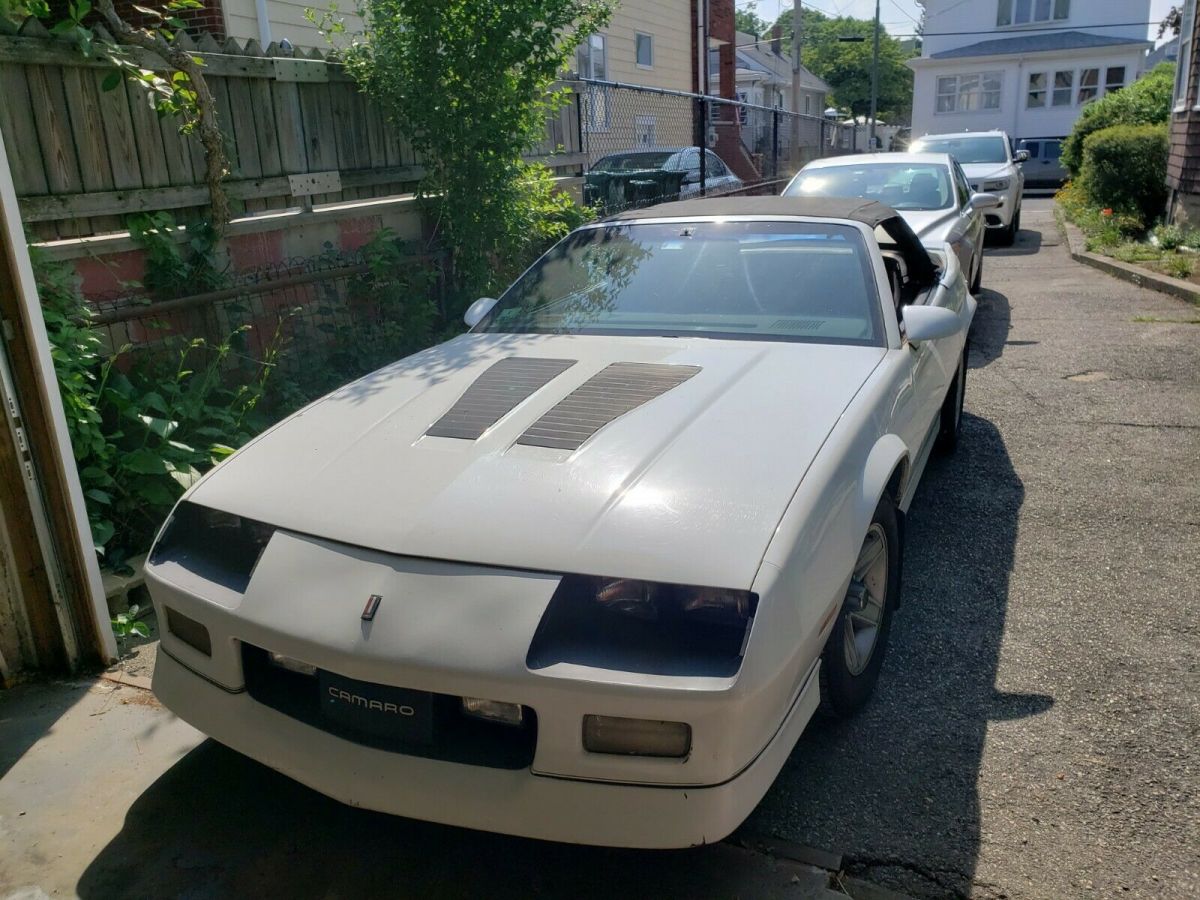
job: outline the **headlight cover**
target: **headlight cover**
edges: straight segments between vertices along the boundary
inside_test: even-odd
[[[983,192],[1003,191],[1008,189],[1011,183],[1010,179],[1005,178],[983,182],[982,187]]]
[[[648,674],[719,677],[730,677],[738,672],[757,606],[757,596],[749,591],[662,583],[620,578],[568,575],[562,579],[540,623],[529,650],[526,664],[534,670],[561,663]]]
[[[149,561],[152,565],[173,562],[201,577],[241,593],[245,592],[256,564],[275,529],[260,522],[185,501],[178,504],[150,553]]]

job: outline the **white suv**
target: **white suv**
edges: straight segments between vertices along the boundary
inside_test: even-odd
[[[994,194],[1001,198],[1000,206],[986,213],[985,222],[988,229],[997,232],[1000,244],[1007,246],[1013,243],[1020,226],[1020,211],[1025,175],[1019,164],[1028,159],[1028,151],[1022,150],[1013,152],[1008,135],[1002,131],[926,135],[913,142],[909,152],[949,153],[957,159],[975,192]]]

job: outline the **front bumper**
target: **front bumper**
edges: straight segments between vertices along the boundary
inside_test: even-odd
[[[750,765],[722,784],[703,787],[618,784],[540,775],[528,770],[503,770],[415,757],[361,746],[305,724],[252,700],[244,690],[230,691],[198,676],[164,651],[159,654],[153,681],[154,693],[169,710],[216,740],[312,788],[352,806],[446,824],[539,839],[619,847],[678,848],[712,843],[726,837],[748,816],[774,780],[820,700],[815,668],[776,734]]]
[[[763,605],[742,668],[735,677],[639,674],[562,662],[532,670],[525,661],[530,640],[559,581],[558,576],[401,557],[277,531],[260,558],[244,594],[167,559],[146,566],[147,583],[163,628],[154,689],[166,707],[223,743],[346,803],[411,817],[533,837],[619,846],[680,847],[716,840],[735,828],[765,793],[818,703],[815,634],[811,653],[753,652],[754,642],[782,632],[777,604]],[[501,763],[452,751],[427,757],[347,739],[327,724],[264,695],[246,664],[247,648],[278,652],[355,681],[457,698],[476,697],[523,705],[535,715],[536,737],[532,755]],[[586,714],[689,723],[692,751],[683,759],[590,753],[583,746],[581,722]],[[204,625],[210,652],[200,652],[172,631],[168,610]],[[371,622],[360,620],[363,599],[375,593],[385,597]]]
[[[999,207],[987,211],[984,215],[985,227],[990,230],[997,230],[1006,229],[1012,221],[1019,204],[1020,196],[1020,189],[1019,182],[1014,181],[1013,185],[1003,192],[993,192],[1002,200]],[[982,192],[982,183],[972,183],[972,190],[976,192]]]

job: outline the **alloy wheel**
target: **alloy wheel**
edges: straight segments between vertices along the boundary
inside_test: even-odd
[[[843,641],[846,666],[851,675],[859,675],[866,669],[875,650],[884,620],[887,598],[888,574],[888,550],[886,533],[880,524],[874,522],[867,533],[854,568],[844,607]]]

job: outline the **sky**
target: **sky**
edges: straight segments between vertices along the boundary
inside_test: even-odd
[[[881,19],[890,33],[901,36],[913,34],[915,23],[920,21],[921,10],[916,0],[881,0]],[[804,6],[832,15],[846,15],[864,19],[873,18],[875,0],[803,0]],[[792,9],[792,0],[757,0],[757,11],[759,16],[769,21],[774,21],[782,9]],[[1157,24],[1165,15],[1172,4],[1172,0],[1151,0],[1151,11],[1150,18],[1155,24],[1148,27],[1148,37],[1155,40],[1157,33]],[[737,7],[743,8],[749,5],[748,0],[737,0]],[[1173,0],[1178,4],[1182,0]]]

